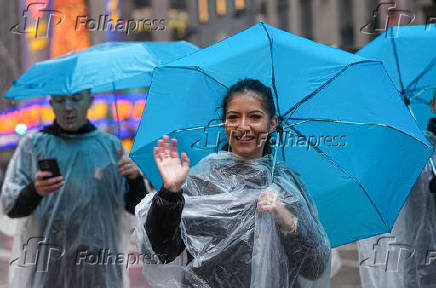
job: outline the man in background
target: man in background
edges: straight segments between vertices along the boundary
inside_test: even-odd
[[[127,211],[134,215],[134,207],[146,194],[146,182],[131,159],[126,157],[120,141],[112,135],[103,133],[88,121],[87,114],[93,99],[88,89],[72,95],[53,95],[50,100],[55,116],[54,123],[33,134],[26,135],[20,142],[9,164],[0,196],[3,212],[10,217],[19,219],[10,265],[10,287],[125,287],[128,280],[126,270],[126,259],[129,236]],[[37,165],[39,160],[55,159],[61,175],[53,175],[54,169],[43,169]]]
[[[362,288],[406,288],[410,287],[419,288],[436,287],[436,182],[435,173],[436,153],[424,168],[413,188],[396,221],[391,233],[375,236],[358,242],[359,252],[359,266]],[[424,133],[432,145],[436,148],[436,118],[431,118],[428,123],[427,129]],[[436,114],[436,90],[430,104],[432,111]],[[399,145],[397,142],[391,145]]]

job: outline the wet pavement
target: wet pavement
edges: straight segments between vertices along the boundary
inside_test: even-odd
[[[360,288],[360,282],[358,265],[358,254],[356,242],[336,248],[337,252],[340,257],[340,267],[337,273],[332,277],[331,282],[331,288]]]

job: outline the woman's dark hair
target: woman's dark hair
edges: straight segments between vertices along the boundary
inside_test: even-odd
[[[259,97],[262,105],[268,113],[270,115],[270,119],[272,119],[276,113],[275,106],[273,98],[271,89],[263,84],[258,80],[246,78],[241,80],[235,84],[228,88],[226,95],[223,99],[222,106],[223,112],[222,116],[222,120],[225,121],[227,110],[227,105],[232,99],[235,94],[240,93],[244,93],[247,91],[252,91],[256,93]]]
[[[258,80],[247,78],[245,78],[228,88],[227,92],[222,102],[222,121],[225,122],[226,115],[227,111],[227,105],[232,99],[234,95],[240,93],[242,94],[248,91],[256,92],[254,93],[259,96],[259,100],[264,108],[268,113],[271,120],[275,116],[276,112],[275,106],[271,89]],[[265,145],[263,155],[271,154],[270,140],[271,136],[268,134]],[[228,142],[221,150],[229,150],[229,145]]]

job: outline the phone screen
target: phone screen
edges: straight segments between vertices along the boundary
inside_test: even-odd
[[[61,176],[60,170],[56,159],[52,158],[48,159],[44,159],[38,160],[38,166],[39,170],[44,171],[50,171],[52,174],[52,176],[46,177],[43,178],[43,180],[53,177]]]

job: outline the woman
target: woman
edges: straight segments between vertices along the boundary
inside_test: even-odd
[[[169,266],[148,266],[143,268],[150,285],[160,287],[329,287],[330,246],[325,233],[318,219],[314,204],[293,172],[280,163],[275,164],[274,172],[270,152],[270,136],[278,123],[271,90],[257,80],[245,79],[230,87],[223,101],[223,121],[228,141],[227,150],[232,151],[213,154],[206,157],[190,170],[189,165],[190,161],[186,153],[182,153],[180,162],[176,140],[164,136],[154,149],[154,157],[164,184],[160,191],[152,198],[146,197],[137,208],[137,226],[136,237],[141,251],[149,254],[151,263],[170,263],[186,249],[188,256],[188,263],[177,277],[176,268],[164,270]]]

